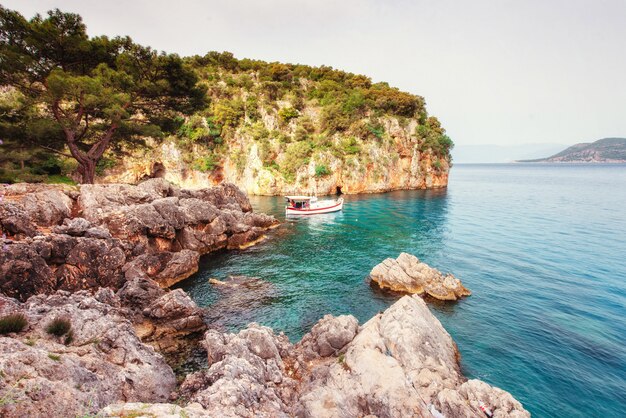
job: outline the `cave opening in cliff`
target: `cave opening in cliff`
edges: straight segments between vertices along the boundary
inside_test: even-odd
[[[161,178],[165,176],[166,169],[164,165],[160,162],[155,162],[152,168],[150,177],[153,178]]]
[[[341,195],[342,193],[342,186],[336,186],[336,195]]]

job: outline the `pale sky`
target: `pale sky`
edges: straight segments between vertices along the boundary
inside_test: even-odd
[[[203,54],[211,50],[234,52],[234,56],[313,65],[329,65],[342,70],[368,75],[375,81],[386,81],[400,89],[424,96],[430,113],[438,116],[457,145],[489,144],[512,145],[527,143],[577,143],[612,136],[626,137],[626,0],[482,0],[462,1],[440,0],[395,1],[353,0],[180,0],[174,1],[152,0],[0,0],[5,7],[18,10],[28,18],[56,7],[82,15],[90,35],[129,35],[137,42],[157,49],[184,55]]]

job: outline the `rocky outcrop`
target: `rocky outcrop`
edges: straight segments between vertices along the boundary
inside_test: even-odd
[[[243,248],[257,242],[264,237],[263,231],[278,224],[273,217],[253,212],[248,198],[232,184],[224,184],[214,188],[189,191],[179,189],[161,179],[153,179],[137,185],[82,185],[80,189],[43,185],[14,185],[3,187],[0,205],[0,227],[7,238],[2,241],[3,250],[0,254],[0,291],[23,301],[32,295],[61,289],[70,291],[103,287],[120,288],[129,276],[142,272],[165,288],[196,273],[200,255],[223,248]]]
[[[397,259],[388,258],[373,268],[370,274],[371,281],[383,289],[387,289],[392,291],[419,295],[426,294],[440,300],[456,300],[462,297],[471,295],[471,292],[462,285],[461,281],[457,279],[451,274],[446,275],[422,262],[414,256],[406,253],[401,253]]]
[[[301,388],[296,415],[311,417],[354,416],[374,415],[380,417],[430,416],[431,406],[448,417],[483,416],[478,406],[482,402],[494,412],[494,417],[526,417],[531,416],[510,394],[480,381],[467,381],[461,373],[458,362],[459,356],[456,345],[437,319],[431,314],[423,300],[416,296],[405,296],[383,313],[376,316],[365,324],[336,361],[315,366]]]
[[[3,251],[0,251],[0,291],[9,296],[25,301],[29,296],[41,293],[49,293],[59,289],[71,291],[104,287],[118,288],[124,283],[123,267],[129,258],[133,256],[134,247],[128,243],[115,238],[88,238],[55,233],[47,235],[40,235],[22,240],[3,240]]]
[[[122,305],[128,309],[127,315],[134,324],[136,332],[143,342],[150,344],[160,352],[165,354],[172,355],[172,360],[179,361],[180,357],[187,353],[190,345],[196,340],[193,336],[206,330],[204,318],[205,314],[182,289],[167,291],[158,286],[153,280],[141,275],[137,275],[129,279],[117,294],[120,299]]]
[[[176,385],[174,373],[161,356],[150,347],[143,344],[135,334],[132,324],[125,317],[118,297],[109,289],[100,289],[93,296],[84,291],[73,293],[59,291],[51,295],[33,296],[24,304],[0,295],[0,317],[12,313],[21,313],[27,318],[28,324],[22,332],[0,336],[0,368],[2,375],[0,382],[0,417],[59,417],[91,415],[106,405],[117,402],[166,402]],[[68,321],[71,329],[56,337],[47,331],[49,324],[59,318]]]
[[[481,405],[490,409],[497,418],[511,417],[520,418],[531,416],[510,394],[479,380],[468,380],[461,374],[458,350],[454,341],[419,296],[405,296],[389,308],[359,327],[356,318],[349,316],[326,316],[296,345],[291,345],[283,334],[277,335],[269,328],[254,324],[236,334],[224,334],[212,329],[205,334],[204,343],[207,352],[208,368],[189,375],[180,387],[180,395],[191,403],[183,410],[193,416],[247,417],[332,417],[355,416],[404,417],[444,416],[449,418],[485,416],[480,409]],[[166,411],[179,411],[172,405],[144,405],[145,410],[160,416],[168,416]],[[136,410],[137,404],[117,404],[103,410],[104,415]]]
[[[73,205],[73,197],[76,193],[74,188],[57,185],[49,185],[21,183],[17,184],[0,186],[0,229],[11,235],[21,237],[38,235],[38,232],[58,223],[71,216]]]
[[[271,329],[254,324],[251,325],[237,334],[222,334],[213,330],[208,331],[205,337],[204,344],[208,354],[208,369],[191,374],[185,379],[180,389],[182,396],[203,406],[207,416],[234,417],[252,417],[261,416],[272,417],[285,416],[295,398],[296,381],[289,375],[288,364],[283,360],[289,358],[289,351],[292,347],[285,335],[275,335]]]

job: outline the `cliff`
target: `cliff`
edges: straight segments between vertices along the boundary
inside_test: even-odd
[[[449,151],[453,144],[436,118],[428,115],[423,98],[391,88],[385,83],[373,83],[369,78],[327,68],[234,59],[229,53],[210,53],[203,57],[189,58],[207,92],[211,102],[205,109],[182,121],[173,134],[162,138],[145,138],[145,146],[132,145],[117,151],[121,158],[112,151],[100,181],[135,183],[148,177],[160,177],[186,188],[199,188],[227,181],[235,184],[249,194],[270,195],[309,193],[325,194],[382,192],[387,190],[437,188],[447,186],[451,158]]]
[[[520,160],[517,162],[531,162],[570,163],[626,163],[626,138],[604,138],[591,143],[580,143],[572,146],[558,153],[546,158],[530,160]]]

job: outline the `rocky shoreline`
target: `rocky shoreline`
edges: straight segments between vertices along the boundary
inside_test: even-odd
[[[96,185],[73,187],[34,185],[4,186],[0,208],[0,225],[6,236],[0,256],[0,415],[9,417],[38,416],[254,417],[425,416],[465,417],[484,416],[481,405],[490,409],[495,417],[526,417],[530,414],[508,393],[478,380],[467,380],[460,371],[458,347],[418,295],[406,296],[362,325],[353,316],[324,316],[299,342],[292,344],[286,336],[254,323],[234,335],[213,327],[233,306],[200,309],[183,290],[166,288],[196,272],[200,255],[223,248],[241,248],[262,239],[264,231],[277,225],[275,218],[253,212],[247,197],[230,184],[194,191],[181,190],[158,178],[136,185]],[[470,294],[460,282],[422,264],[412,256],[403,253],[397,260],[387,259],[371,273],[383,288],[391,288],[402,281],[408,293],[425,293],[448,301]],[[177,378],[172,368],[176,358],[201,345],[206,354],[206,367]],[[218,283],[226,299],[266,285],[262,280],[237,277]]]

